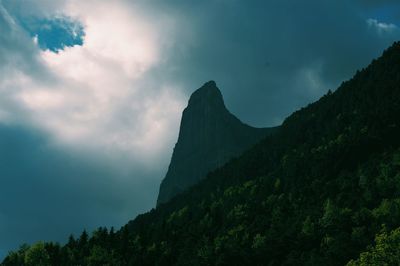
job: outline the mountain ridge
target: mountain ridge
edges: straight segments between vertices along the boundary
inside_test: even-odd
[[[276,128],[256,128],[245,124],[227,110],[221,93],[214,80],[207,82],[190,96],[187,107],[183,110],[179,133],[178,140],[174,148],[170,164],[166,175],[161,184],[157,201],[157,205],[166,202],[174,196],[182,192],[191,186],[197,183],[211,171],[222,166],[228,161],[238,155],[261,139],[276,131]]]

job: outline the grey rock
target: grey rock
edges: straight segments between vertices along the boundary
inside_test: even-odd
[[[234,157],[239,155],[266,136],[273,133],[276,128],[255,128],[243,123],[226,109],[221,92],[217,87],[215,81],[209,81],[191,95],[187,106],[183,112],[181,122],[178,140],[175,146],[170,164],[167,173],[160,186],[157,205],[164,203],[185,190],[207,176],[207,173],[220,167]]]

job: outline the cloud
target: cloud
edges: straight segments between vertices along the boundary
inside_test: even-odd
[[[15,107],[24,110],[31,123],[52,133],[55,138],[63,143],[93,147],[128,150],[146,160],[158,158],[167,145],[171,149],[171,140],[176,137],[180,114],[184,103],[178,89],[170,89],[171,84],[148,84],[141,78],[155,66],[164,60],[164,55],[169,47],[169,40],[165,37],[172,31],[173,21],[161,17],[155,22],[143,16],[140,12],[121,3],[119,5],[106,2],[95,3],[91,1],[70,1],[63,6],[62,20],[36,19],[37,26],[32,26],[31,33],[34,33],[36,28],[61,27],[68,27],[57,34],[69,35],[64,31],[70,32],[77,25],[64,18],[74,18],[82,23],[86,35],[79,35],[84,41],[79,45],[64,45],[43,51],[35,51],[38,63],[37,67],[45,70],[50,82],[43,82],[43,74],[35,75],[28,73],[14,65],[14,73],[4,79],[2,88],[10,83],[14,88],[10,96]],[[35,41],[29,44],[34,51]],[[27,18],[28,22],[32,22],[33,18]],[[39,45],[42,36],[38,35]],[[124,116],[123,120],[114,118]]]
[[[395,24],[389,23],[380,22],[376,19],[369,18],[368,20],[367,18],[367,23],[369,27],[375,30],[380,34],[391,33],[398,30],[398,28]]]
[[[180,41],[168,63],[169,68],[161,68],[164,76],[181,79],[184,88],[192,89],[194,84],[199,84],[209,79],[215,79],[220,86],[229,108],[242,119],[255,126],[275,125],[292,112],[324,94],[329,89],[333,90],[344,80],[350,78],[357,69],[363,67],[400,36],[398,32],[383,37],[376,31],[372,31],[365,22],[367,18],[362,16],[364,10],[358,5],[346,2],[312,0],[297,2],[287,0],[281,1],[202,1],[193,5],[183,1],[175,0],[162,4],[160,0],[156,2],[182,21],[178,36]],[[299,74],[308,75],[305,69],[318,74],[315,78],[319,80],[319,87],[311,91],[306,78],[299,79]]]

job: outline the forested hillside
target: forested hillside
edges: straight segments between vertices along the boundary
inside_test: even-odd
[[[38,243],[30,247],[24,245],[19,251],[11,252],[2,265],[346,265],[399,265],[400,253],[400,85],[400,43],[396,43],[367,68],[357,72],[352,79],[344,83],[333,93],[329,92],[318,101],[294,113],[286,119],[277,133],[266,138],[239,157],[209,174],[207,178],[181,195],[130,222],[117,232],[101,228],[90,236],[85,232],[78,238],[71,237],[65,246],[52,243]]]

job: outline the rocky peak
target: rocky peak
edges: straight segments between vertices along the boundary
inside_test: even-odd
[[[188,107],[195,106],[204,107],[202,108],[209,107],[225,108],[225,107],[222,95],[215,82],[214,81],[210,81],[206,83],[202,86],[202,87],[195,91],[191,96],[188,103]]]
[[[221,92],[214,81],[209,81],[191,95],[187,106],[183,112],[181,122],[178,140],[175,146],[167,174],[161,184],[157,204],[164,203],[174,196],[180,193],[189,187],[199,182],[202,178],[206,177],[207,173],[221,166],[234,157],[238,155],[264,137],[273,131],[268,129],[253,128],[243,123],[226,109]]]

